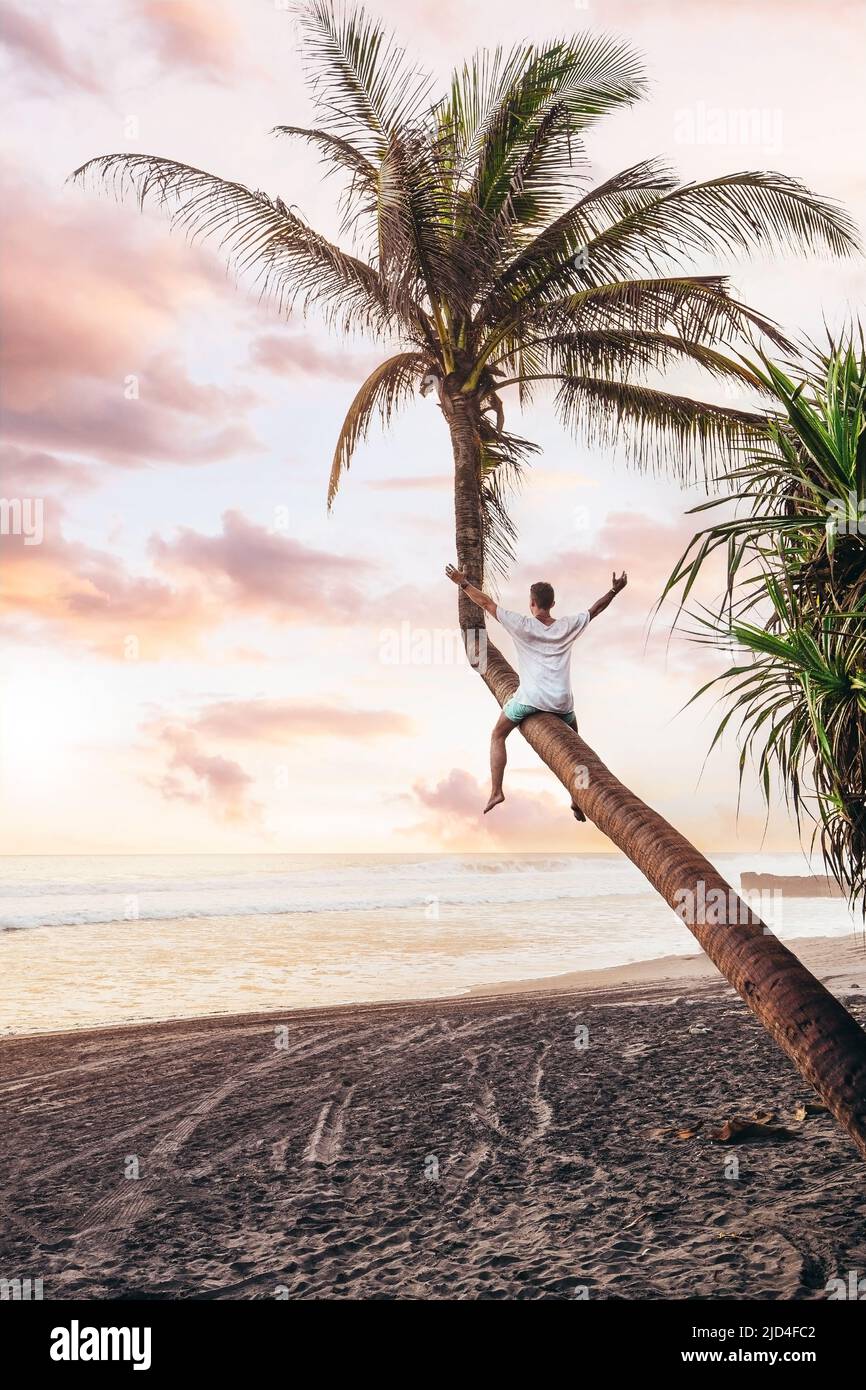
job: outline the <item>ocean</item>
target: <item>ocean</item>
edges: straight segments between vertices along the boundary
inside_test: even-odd
[[[0,1033],[48,1031],[141,1020],[455,995],[480,987],[697,952],[694,937],[620,854],[455,854],[62,856],[0,857]],[[854,920],[840,899],[787,899],[769,903],[765,916],[782,939],[853,934]],[[801,855],[719,855],[712,861],[736,888],[745,869],[791,875],[820,871]]]

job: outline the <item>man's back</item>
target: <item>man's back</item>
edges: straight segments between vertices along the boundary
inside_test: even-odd
[[[590,614],[585,611],[557,618],[547,625],[532,615],[522,615],[496,606],[496,617],[512,636],[517,647],[520,676],[520,685],[513,698],[518,702],[555,713],[568,713],[574,706],[570,675],[571,647],[590,622]]]

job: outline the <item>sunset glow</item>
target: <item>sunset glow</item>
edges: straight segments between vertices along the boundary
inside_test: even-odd
[[[327,517],[324,494],[337,427],[377,348],[330,337],[315,319],[284,321],[224,272],[214,247],[188,246],[159,220],[65,182],[88,156],[116,149],[158,151],[275,193],[336,236],[335,192],[308,151],[268,135],[275,123],[308,124],[310,111],[284,6],[235,0],[120,0],[106,26],[101,5],[12,5],[4,64],[16,98],[16,133],[2,155],[5,202],[3,495],[43,498],[45,533],[40,545],[3,535],[2,630],[6,646],[4,847],[11,852],[578,847],[555,785],[517,738],[511,751],[512,797],[495,825],[480,821],[492,704],[453,644],[454,596],[441,571],[453,552],[450,444],[434,398],[414,402],[387,438],[373,431]],[[763,809],[751,786],[736,827],[736,751],[729,740],[697,781],[713,724],[706,707],[677,713],[715,664],[679,637],[668,643],[670,616],[647,623],[665,578],[693,529],[683,512],[703,494],[627,470],[624,461],[567,439],[541,396],[519,428],[545,448],[514,508],[520,535],[518,560],[502,599],[521,610],[532,579],[553,580],[563,613],[584,607],[607,588],[613,566],[629,569],[630,587],[617,610],[576,649],[575,678],[581,731],[625,781],[707,849],[758,848],[764,833]],[[814,6],[778,6],[603,5],[496,6],[497,40],[545,36],[566,27],[626,29],[645,54],[654,92],[638,111],[613,115],[589,141],[594,176],[652,154],[669,158],[686,178],[746,167],[779,167],[840,201],[862,222],[866,192],[844,135],[862,123],[857,6],[832,5],[836,30],[814,25]],[[797,261],[726,265],[742,298],[800,332],[843,320],[864,286],[862,264]],[[446,3],[414,7],[410,40],[440,74],[489,34],[490,8]],[[796,836],[782,811],[771,821],[766,847],[795,848]],[[607,842],[588,826],[579,847],[598,852]],[[401,628],[410,635],[396,661],[386,653]],[[383,0],[378,11],[398,25],[403,6]]]

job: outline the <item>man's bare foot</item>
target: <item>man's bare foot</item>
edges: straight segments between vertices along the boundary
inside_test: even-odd
[[[500,792],[500,793],[491,795],[490,799],[484,809],[483,814],[486,814],[495,807],[505,801],[504,794]]]
[[[578,806],[572,801],[571,808],[576,820],[580,822],[586,822],[586,816]]]

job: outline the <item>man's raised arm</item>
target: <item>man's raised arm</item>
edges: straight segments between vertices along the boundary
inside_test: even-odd
[[[492,616],[496,617],[497,606],[495,601],[485,594],[468,580],[464,573],[449,564],[445,569],[446,575],[463,590],[476,605],[482,608]]]
[[[614,598],[627,585],[627,576],[624,570],[619,579],[614,572],[612,578],[612,588],[588,609],[591,621],[607,608]]]

